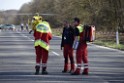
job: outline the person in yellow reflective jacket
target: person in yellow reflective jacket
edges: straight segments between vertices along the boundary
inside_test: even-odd
[[[42,21],[40,16],[38,17],[33,17],[34,23],[35,24],[34,29],[34,34],[35,42],[34,43],[36,55],[36,64],[35,68],[36,70],[35,75],[38,75],[40,71],[40,70],[41,60],[42,62],[42,73],[40,74],[48,74],[47,69],[46,71],[47,67],[48,54],[49,50],[49,43],[52,38],[52,33],[49,23],[46,21]]]
[[[43,22],[38,23],[36,27],[36,30],[34,31],[36,31],[34,36],[35,38],[35,44],[34,42],[36,53],[36,64],[37,62],[35,69],[36,67],[36,71],[35,74],[39,74],[41,59],[42,61],[42,74],[48,74],[47,70],[46,72],[47,64],[48,57],[49,47],[49,42],[52,38],[52,35],[49,23],[45,21],[41,21]]]

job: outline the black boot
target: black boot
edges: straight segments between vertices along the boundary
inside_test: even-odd
[[[46,71],[42,71],[42,75],[47,75],[49,73]]]
[[[62,73],[67,73],[67,70],[63,69],[65,70],[62,70]]]
[[[36,71],[35,74],[36,75],[38,75],[40,70],[40,66],[35,66]]]
[[[42,75],[47,75],[49,73],[46,71],[46,67],[43,67],[42,70]]]

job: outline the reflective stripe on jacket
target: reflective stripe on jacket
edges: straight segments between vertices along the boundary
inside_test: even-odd
[[[40,46],[46,50],[49,50],[49,44],[48,44],[42,40],[38,39],[40,40],[36,40],[34,44],[36,46]]]
[[[50,32],[51,34],[51,29],[49,23],[45,21],[44,21],[40,23],[36,26],[36,31],[43,33],[49,33]]]
[[[36,34],[37,32],[39,37],[35,40],[34,45],[34,46],[38,46],[38,45],[42,47],[43,48],[48,51],[49,49],[49,43],[46,41],[44,40],[47,39],[48,39],[49,42],[49,36],[45,36],[44,34],[48,34],[51,33],[51,29],[49,23],[45,21],[41,22],[36,25]],[[44,38],[45,38],[46,39],[44,39]]]
[[[78,40],[81,41],[79,40],[83,38],[80,38],[83,36],[81,36],[83,32],[83,24],[82,26],[81,24],[77,26],[77,28],[79,32]]]

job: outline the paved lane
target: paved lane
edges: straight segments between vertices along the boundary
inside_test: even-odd
[[[90,75],[86,76],[81,75],[75,76],[73,76],[68,73],[65,74],[61,73],[61,72],[63,68],[63,57],[62,52],[60,49],[60,43],[61,39],[58,37],[53,37],[53,39],[51,41],[51,47],[49,55],[48,68],[49,75],[34,75],[35,68],[34,70],[35,62],[35,54],[33,44],[33,39],[32,35],[31,35],[26,32],[17,32],[8,31],[4,32],[0,32],[0,83],[45,83],[83,83],[124,83],[124,52],[111,49],[105,48],[98,46],[90,44],[88,46],[89,55]]]

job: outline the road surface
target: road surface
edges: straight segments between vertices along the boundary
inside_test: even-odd
[[[1,32],[0,33],[0,83],[124,83],[124,52],[99,46],[90,44],[88,44],[89,65],[90,71],[88,76],[82,75],[73,76],[68,73],[61,73],[61,72],[63,69],[63,63],[64,61],[62,51],[60,50],[60,46],[61,38],[59,37],[54,36],[50,43],[51,45],[49,55],[48,66],[48,70],[49,74],[47,75],[34,75],[35,70],[34,65],[35,67],[35,51],[33,45],[33,38],[32,34],[29,34],[26,32],[3,31]]]

